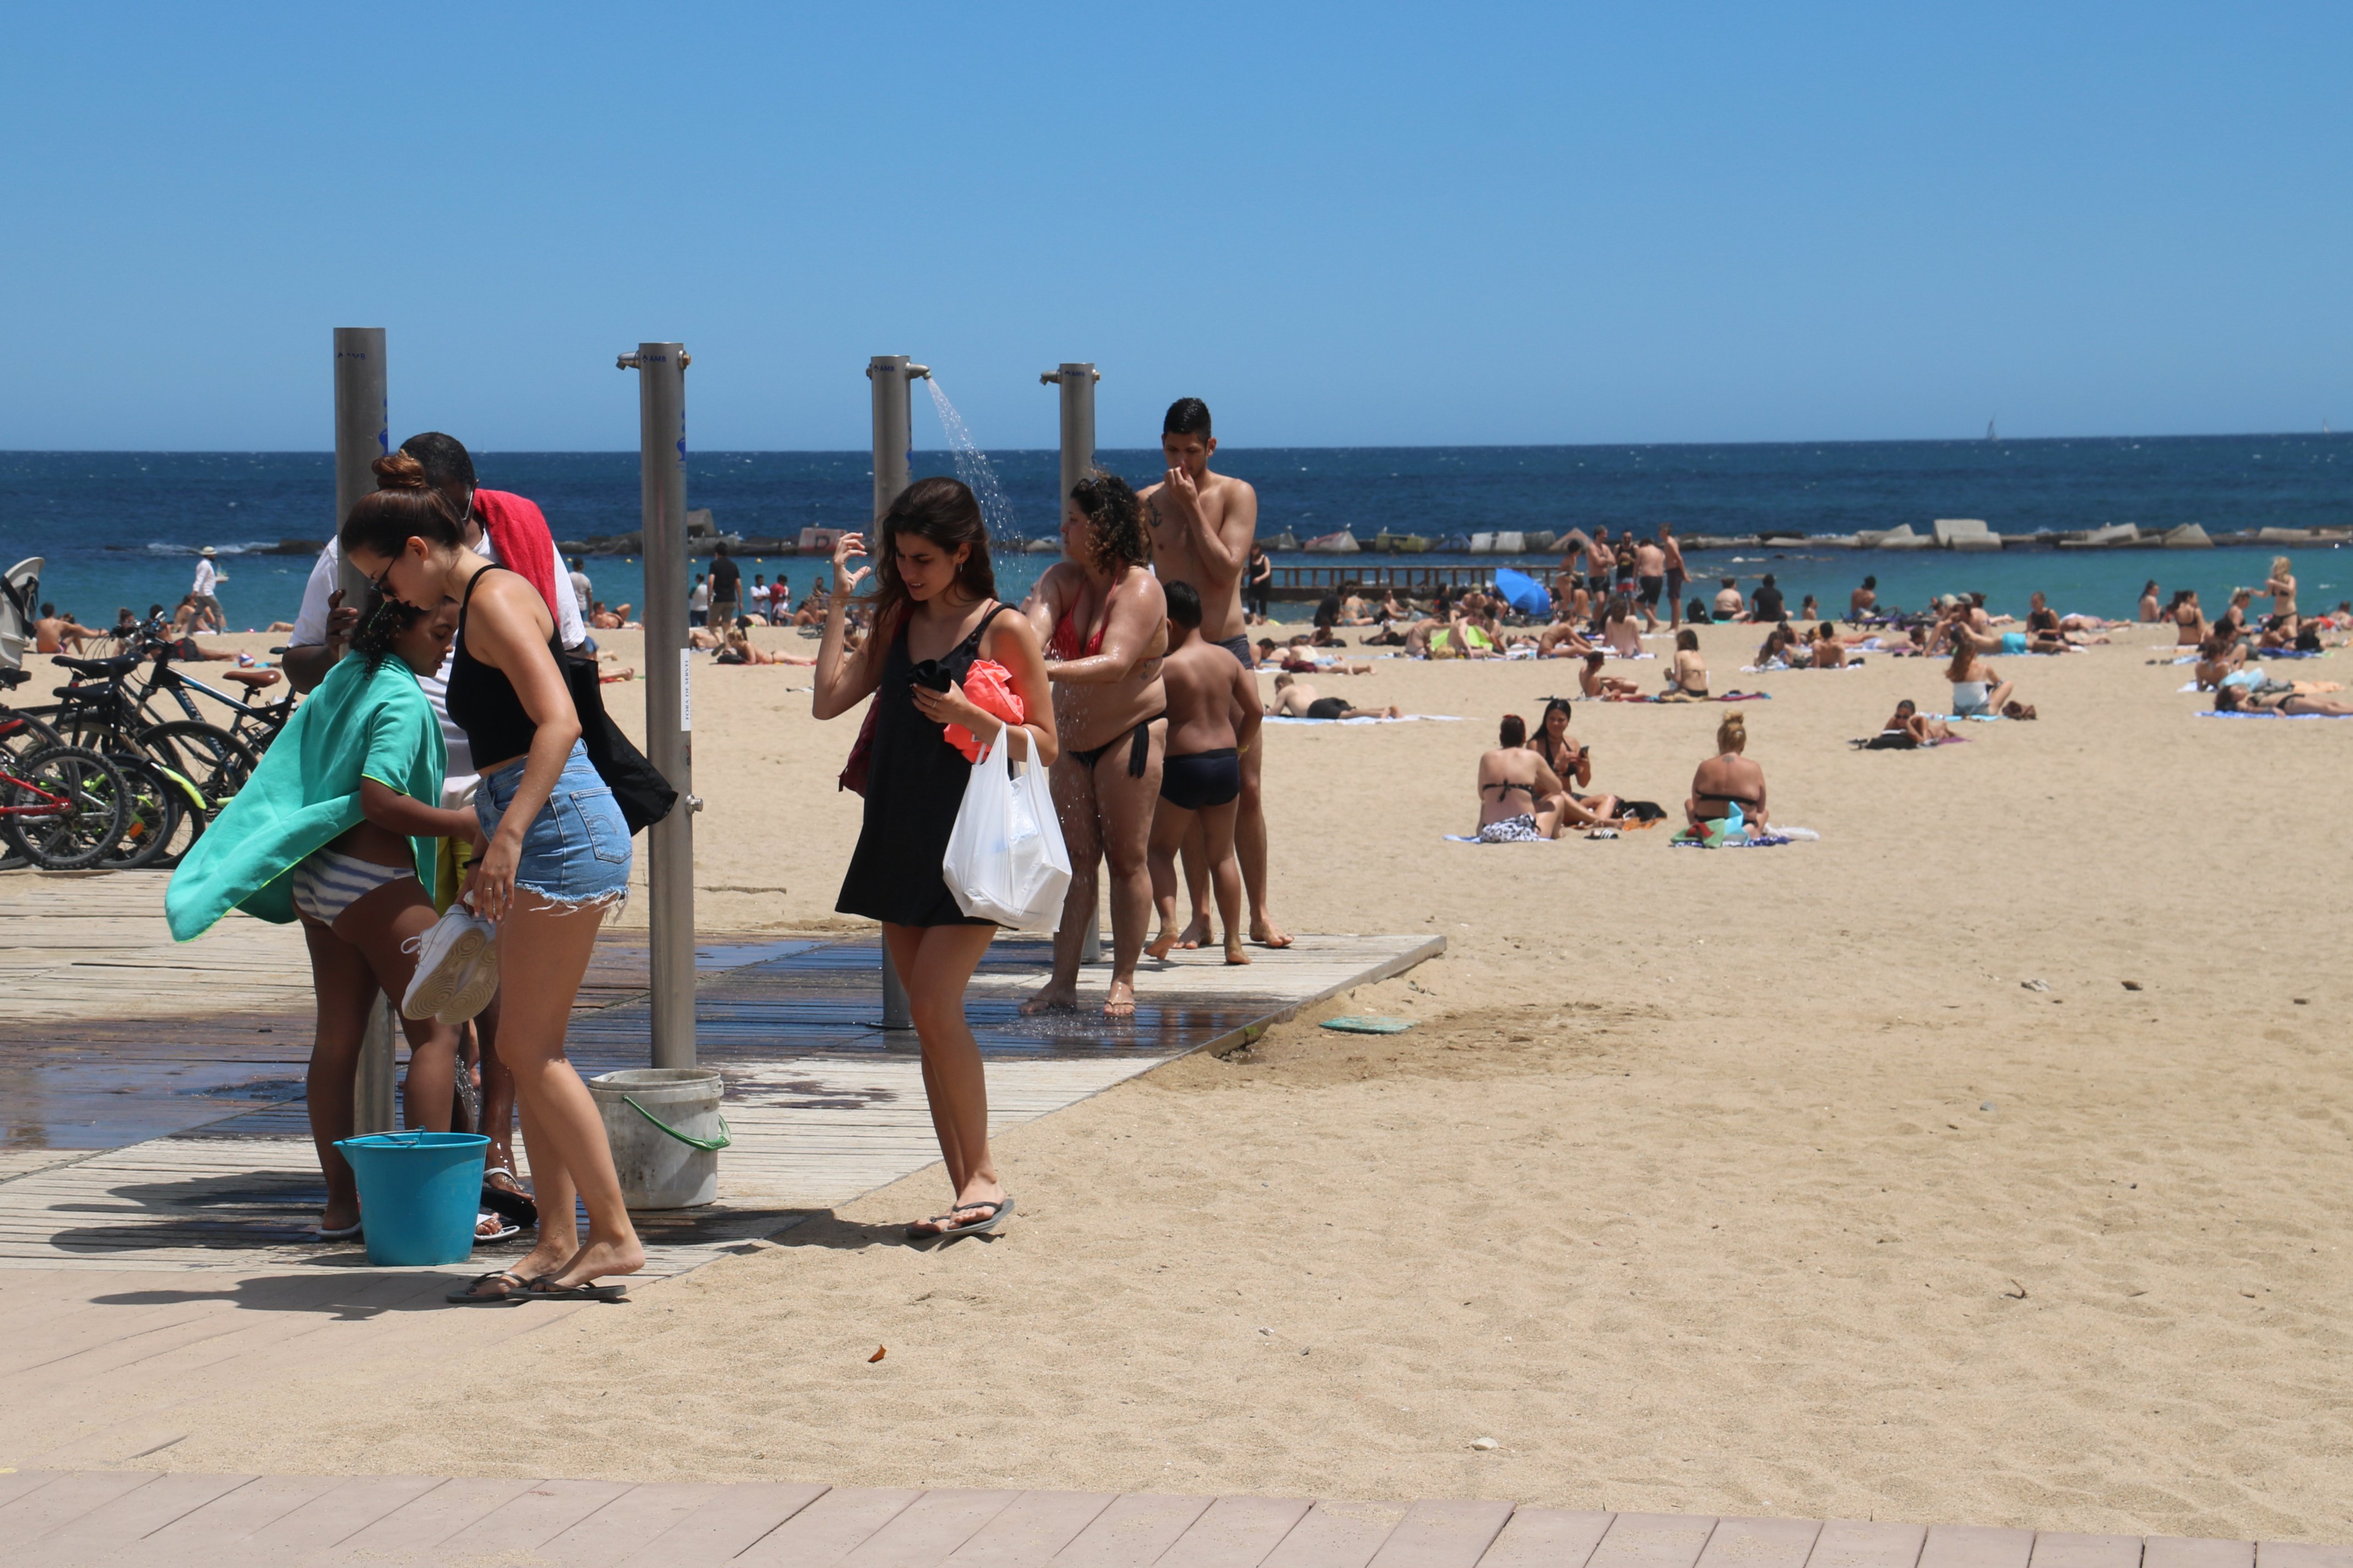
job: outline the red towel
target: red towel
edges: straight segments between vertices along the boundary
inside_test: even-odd
[[[974,661],[963,684],[964,694],[978,707],[1009,723],[1019,724],[1026,721],[1026,704],[1009,684],[1009,670],[997,661],[982,658]],[[944,739],[957,747],[967,762],[977,761],[981,745],[966,726],[952,723],[944,727]]]
[[[529,500],[512,493],[478,489],[474,492],[474,509],[498,556],[500,563],[523,576],[538,591],[554,615],[556,604],[553,536],[539,507]]]

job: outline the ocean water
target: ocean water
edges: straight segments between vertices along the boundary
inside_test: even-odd
[[[1217,466],[1258,488],[1261,534],[1417,532],[1435,538],[1493,530],[1647,529],[1669,521],[1683,534],[1795,530],[1824,535],[1971,516],[2007,534],[2133,522],[2153,528],[2196,521],[2213,533],[2261,527],[2353,527],[2353,436],[2281,435],[2202,437],[1630,447],[1220,449]],[[219,549],[223,604],[236,629],[293,618],[311,559],[259,552],[282,539],[323,539],[333,528],[332,458],[326,453],[0,453],[0,567],[29,554],[47,557],[43,593],[89,623],[111,620],[119,605],[172,605],[189,586],[199,545]],[[2198,588],[2210,608],[2234,585],[2261,583],[2273,550],[2083,552],[2006,551],[1997,555],[1815,550],[1781,541],[1772,547],[1693,554],[1698,584],[1728,574],[1746,586],[1771,570],[1795,606],[1810,592],[1833,611],[1866,573],[1878,578],[1882,603],[1914,606],[1942,591],[1984,591],[1996,609],[2022,614],[2028,592],[2041,587],[2062,610],[2129,616],[2144,581]],[[856,526],[868,521],[871,478],[866,453],[707,453],[690,454],[690,506],[710,508],[723,531],[792,538],[803,526]],[[628,453],[480,453],[480,482],[533,497],[562,539],[628,532],[638,527],[638,458]],[[1058,461],[1052,451],[990,451],[1012,530],[1033,538],[1053,533]],[[2294,549],[2307,605],[2353,596],[2353,562],[2332,550]],[[593,556],[586,566],[602,599],[642,604],[641,563]],[[1017,599],[1053,557],[999,552],[1000,594]],[[1100,461],[1140,486],[1160,477],[1156,450],[1104,450]],[[800,597],[823,564],[811,559],[749,559],[746,573],[786,573]],[[955,473],[954,454],[915,453],[916,476]],[[1387,563],[1366,556],[1277,556],[1280,564]],[[1430,553],[1415,563],[1496,564],[1496,560]]]

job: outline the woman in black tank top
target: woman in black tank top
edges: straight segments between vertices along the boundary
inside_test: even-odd
[[[628,829],[580,744],[581,727],[562,673],[552,611],[528,582],[465,547],[457,517],[414,458],[396,452],[375,464],[381,489],[411,492],[413,503],[354,510],[338,533],[343,558],[387,595],[427,608],[455,598],[462,607],[448,701],[452,721],[468,732],[480,773],[475,811],[489,841],[460,896],[496,928],[500,977],[499,1056],[513,1074],[523,1115],[540,1222],[536,1247],[509,1271],[484,1276],[462,1300],[495,1300],[516,1293],[609,1300],[621,1289],[591,1282],[642,1268],[645,1254],[628,1217],[599,1112],[565,1054],[565,1026],[604,915],[626,891],[630,851]],[[575,1194],[590,1215],[585,1243],[576,1236]]]
[[[1002,740],[1015,765],[1049,766],[1058,752],[1051,697],[1036,634],[1022,616],[997,602],[986,526],[971,490],[953,479],[931,478],[910,487],[881,520],[873,631],[856,652],[845,653],[844,611],[851,591],[871,569],[850,569],[849,559],[868,554],[862,535],[842,535],[834,553],[835,582],[817,668],[813,710],[819,720],[839,716],[871,694],[871,742],[862,830],[836,907],[881,921],[888,954],[908,994],[921,1047],[924,1084],[952,1189],[950,1209],[908,1227],[913,1239],[994,1229],[1014,1209],[997,1175],[988,1145],[987,1093],[980,1055],[963,1012],[965,987],[997,928],[965,917],[944,882],[941,863],[972,769],[943,731],[955,722],[987,742],[1008,727],[965,697],[962,686],[975,658],[988,658],[1007,668],[1028,720]]]

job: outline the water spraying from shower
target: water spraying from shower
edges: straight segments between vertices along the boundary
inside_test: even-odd
[[[934,376],[924,381],[945,434],[957,477],[975,493],[992,540],[1019,539],[1008,496],[988,460],[975,441],[965,422]]]

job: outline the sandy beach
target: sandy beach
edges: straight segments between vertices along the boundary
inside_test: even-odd
[[[2149,627],[2084,654],[1993,659],[2042,721],[1966,725],[1968,743],[1909,753],[1851,752],[1904,697],[1943,708],[1942,661],[1873,658],[1858,671],[1738,675],[1761,631],[1704,630],[1714,684],[1771,693],[1742,707],[1775,817],[1822,837],[1762,852],[1670,849],[1665,827],[1609,841],[1485,847],[1443,841],[1476,826],[1472,772],[1499,716],[1574,690],[1575,664],[1384,662],[1321,691],[1465,721],[1269,728],[1266,763],[1278,917],[1297,931],[1442,931],[1447,956],[1324,1009],[1415,1018],[1411,1033],[1370,1042],[1292,1023],[1238,1059],[1186,1059],[1008,1135],[999,1154],[1020,1211],[1001,1238],[923,1253],[898,1244],[899,1227],[942,1196],[931,1171],[612,1310],[474,1352],[475,1315],[451,1311],[434,1363],[253,1389],[152,1463],[186,1469],[416,1471],[1244,1492],[1388,1499],[1458,1495],[1630,1510],[1881,1518],[2192,1535],[2344,1540],[2353,1525],[2353,1273],[2343,1249],[2353,1187],[2353,1078],[2343,1048],[2346,825],[2337,810],[2353,724],[2202,719]],[[811,721],[807,669],[695,667],[698,921],[705,930],[828,931],[861,804],[833,785],[857,722]],[[1725,706],[1577,703],[1598,789],[1679,806]],[[642,721],[642,684],[605,689],[625,724]],[[2353,669],[2343,653],[2292,668],[2307,679]],[[1664,660],[1611,666],[1657,690]],[[607,634],[622,664],[642,664],[636,634]]]

